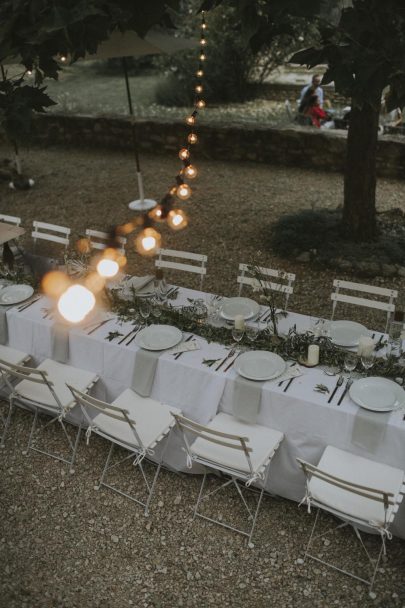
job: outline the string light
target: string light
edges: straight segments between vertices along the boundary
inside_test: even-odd
[[[91,311],[94,307],[96,302],[94,294],[88,289],[82,285],[78,284],[73,284],[60,297],[57,306],[59,312],[63,318],[72,323],[77,323],[83,320]]]
[[[205,61],[207,57],[205,53],[203,52],[202,51],[199,57],[200,61]]]
[[[63,55],[60,56],[60,60],[63,64],[64,63],[67,61],[67,57]]]
[[[98,263],[96,267],[99,275],[104,278],[112,278],[118,274],[119,270],[119,265],[117,261],[110,259],[102,258]]]
[[[200,42],[201,46],[206,46],[207,43],[205,38],[201,38]]]
[[[189,164],[184,168],[183,173],[188,179],[193,179],[197,177],[198,172],[195,166],[191,164]]]
[[[200,78],[204,76],[204,73],[201,67],[197,70],[196,75],[199,79]]]
[[[206,104],[204,103],[206,102],[202,99],[198,99],[196,102],[196,107],[198,107],[200,109],[204,108]]]
[[[155,229],[151,227],[147,227],[142,230],[138,235],[135,240],[135,245],[136,249],[141,255],[148,256],[152,256],[156,254],[160,246],[161,240],[161,236]]]
[[[196,144],[198,140],[198,138],[196,134],[192,132],[192,133],[189,134],[187,139],[189,144]]]
[[[177,196],[182,200],[186,200],[190,198],[191,194],[191,189],[189,185],[185,183],[181,183],[178,187],[176,191]]]
[[[186,123],[191,126],[193,126],[194,125],[196,121],[197,111],[193,111],[193,113],[186,118]]]
[[[190,157],[190,153],[188,149],[186,148],[182,148],[179,152],[179,158],[182,160],[186,160]]]
[[[199,85],[196,85],[195,90],[196,93],[202,93],[203,89],[202,85],[201,84],[197,84]]]
[[[170,211],[168,215],[168,223],[170,227],[174,230],[181,230],[185,228],[188,224],[188,220],[186,215],[182,209],[176,209]]]

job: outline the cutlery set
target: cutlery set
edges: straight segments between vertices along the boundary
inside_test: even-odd
[[[28,308],[36,302],[42,297],[40,296],[38,296],[28,302],[26,302],[23,304],[17,307],[18,312],[20,312]]]
[[[179,352],[174,355],[174,359],[177,360],[183,353],[184,352]],[[187,342],[191,341],[194,337],[192,334],[184,341]]]
[[[125,335],[121,340],[119,340],[118,344],[123,344],[121,343],[126,342],[127,347],[133,341],[138,333],[142,328],[142,324],[138,324],[134,326],[132,330]],[[129,338],[128,342],[125,341]]]
[[[343,385],[344,381],[344,376],[340,375],[333,390],[328,399],[328,403],[330,404],[335,396],[340,387]],[[338,406],[340,406],[343,400],[350,388],[354,381],[350,378],[348,378],[345,385],[343,390],[337,403]]]
[[[218,371],[230,358],[236,354],[236,348],[234,347],[230,349],[228,353],[225,357],[218,365],[215,369],[215,371]]]

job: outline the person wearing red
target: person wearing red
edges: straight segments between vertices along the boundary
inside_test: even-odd
[[[322,127],[321,126],[321,122],[329,119],[328,114],[320,107],[320,103],[318,95],[313,95],[309,98],[307,106],[303,112],[304,116],[308,117],[312,120],[312,125],[318,128]]]

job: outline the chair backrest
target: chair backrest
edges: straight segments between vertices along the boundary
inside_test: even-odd
[[[382,504],[384,511],[384,520],[385,524],[390,524],[396,512],[391,509],[391,514],[388,519],[388,509],[396,505],[401,501],[393,493],[382,490],[361,485],[335,476],[309,463],[297,458],[297,460],[306,477],[307,485],[308,490],[308,483],[312,477],[318,478],[324,482],[339,488],[353,494]],[[372,522],[365,522],[369,525]]]
[[[33,228],[32,235],[35,245],[38,238],[39,239],[50,241],[64,245],[66,250],[69,244],[69,238],[71,233],[71,229],[66,227],[51,224],[37,221],[33,221]]]
[[[14,364],[0,359],[0,372],[4,380],[11,392],[18,395],[18,392],[15,387],[11,384],[10,379],[13,378],[17,380],[26,380],[35,383],[47,386],[55,401],[56,408],[62,413],[63,409],[59,399],[54,389],[53,382],[49,379],[46,371],[19,365]],[[31,402],[36,403],[34,399]]]
[[[351,282],[337,279],[332,282],[334,290],[331,295],[332,305],[332,312],[331,319],[333,319],[338,301],[339,302],[386,311],[387,315],[385,329],[385,333],[392,314],[395,310],[394,300],[397,298],[398,294],[397,290]],[[346,290],[380,296],[388,298],[388,302],[360,297],[341,292],[341,290]]]
[[[158,268],[162,268],[178,270],[199,274],[200,276],[200,287],[202,289],[203,279],[207,271],[206,267],[208,256],[201,254],[197,254],[189,252],[180,251],[165,249],[158,249],[158,257],[155,261],[155,266]],[[167,258],[172,258],[191,261],[199,264],[192,264],[170,260],[165,259]]]
[[[21,218],[14,216],[4,214],[0,214],[0,221],[17,226],[20,226],[21,224]]]
[[[67,386],[71,392],[76,402],[81,408],[82,412],[88,423],[90,428],[93,426],[91,414],[97,413],[101,413],[110,418],[129,425],[132,431],[134,438],[134,444],[135,444],[142,449],[144,448],[142,441],[137,432],[135,420],[131,419],[128,410],[114,406],[80,391],[67,383]],[[97,428],[106,435],[110,435],[108,428],[108,422],[104,425],[99,425]]]
[[[100,231],[91,229],[86,229],[85,233],[92,249],[102,250],[106,248],[111,238],[109,234],[105,232]],[[120,236],[115,237],[115,241],[122,246],[118,249],[119,253],[123,255],[125,252],[125,246],[127,242],[127,238]]]
[[[176,420],[177,426],[182,436],[187,452],[188,457],[193,461],[193,452],[189,442],[188,436],[190,433],[195,436],[203,439],[215,444],[234,450],[243,451],[247,461],[251,475],[254,475],[253,467],[250,456],[252,449],[248,446],[249,438],[222,432],[211,429],[205,426],[190,420],[178,414],[173,414]]]
[[[241,295],[243,286],[247,285],[253,288],[257,288],[261,286],[268,290],[277,291],[285,294],[285,310],[287,309],[288,301],[290,296],[293,292],[293,284],[295,280],[295,274],[273,269],[262,267],[256,267],[253,271],[253,267],[242,263],[239,266],[239,273],[237,278],[237,282],[239,285],[239,295]],[[285,283],[269,281],[269,277],[275,278],[285,282]]]

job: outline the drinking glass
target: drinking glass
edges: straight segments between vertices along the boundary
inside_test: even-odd
[[[202,324],[207,317],[207,308],[203,299],[200,298],[195,300],[194,305],[194,312],[196,319],[197,323]]]
[[[257,338],[259,333],[259,329],[258,325],[255,323],[253,324],[247,325],[245,330],[247,339],[251,342],[253,343],[256,339]]]
[[[235,341],[235,342],[239,343],[242,340],[245,330],[241,329],[238,329],[234,327],[232,329],[232,336]]]
[[[344,367],[345,371],[349,373],[349,379],[351,375],[351,374],[355,369],[357,365],[358,361],[358,359],[356,353],[350,352],[349,352],[345,355],[344,362]]]
[[[143,319],[146,320],[149,318],[151,311],[151,306],[149,301],[145,299],[141,299],[139,306],[139,311]]]
[[[365,354],[361,355],[361,362],[363,367],[365,371],[369,370],[374,364],[375,360],[375,352]]]
[[[330,329],[331,323],[329,320],[325,319],[320,319],[318,324],[319,326],[319,335],[323,337],[329,337],[330,335]]]
[[[158,299],[157,297],[156,299],[152,300],[151,305],[151,312],[154,317],[158,319],[162,314],[162,309]]]

